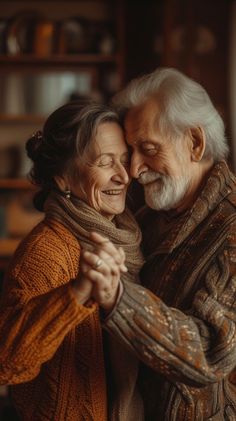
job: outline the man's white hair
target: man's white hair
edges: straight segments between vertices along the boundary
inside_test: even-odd
[[[167,135],[172,139],[178,137],[188,129],[192,128],[201,127],[205,133],[206,139],[206,147],[204,155],[205,158],[212,158],[215,162],[226,158],[228,154],[228,147],[225,135],[225,129],[223,121],[204,88],[198,83],[177,70],[172,68],[159,68],[151,73],[138,78],[131,81],[126,88],[114,97],[113,102],[120,114],[124,116],[132,108],[144,104],[147,100],[152,98],[156,100],[157,104],[157,119],[158,127],[162,134]]]

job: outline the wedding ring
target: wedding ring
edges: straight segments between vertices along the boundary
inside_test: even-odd
[[[94,266],[96,269],[100,266],[101,266],[102,262],[103,261],[99,258],[98,257],[97,261]]]

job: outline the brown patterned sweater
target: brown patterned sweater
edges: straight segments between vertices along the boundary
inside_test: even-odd
[[[78,267],[80,248],[77,240],[68,230],[59,223],[47,220],[39,224],[23,242],[19,247],[14,257],[5,282],[5,290],[0,308],[0,384],[11,384],[14,403],[20,418],[25,421],[107,421],[107,402],[101,329],[96,305],[88,307],[78,304],[69,282],[78,275]]]
[[[147,261],[142,271],[141,278],[144,287],[133,284],[124,283],[124,292],[116,308],[109,319],[105,321],[105,328],[125,343],[142,361],[139,376],[140,386],[144,400],[146,421],[236,421],[236,234],[236,180],[225,163],[221,162],[213,168],[205,186],[192,208],[184,217],[180,217],[171,229],[166,231],[164,238],[160,240],[159,230],[162,214],[151,210],[143,217],[144,249]]]

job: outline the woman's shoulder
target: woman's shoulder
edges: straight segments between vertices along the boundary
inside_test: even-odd
[[[46,287],[41,290],[45,292],[48,286],[57,285],[65,280],[69,280],[74,274],[78,267],[79,256],[80,252],[80,246],[74,235],[60,223],[55,221],[48,221],[45,219],[38,224],[22,241],[19,245],[11,259],[6,275],[7,282],[11,285],[18,285],[19,288],[27,288],[32,289],[32,285],[36,283],[40,283]]]
[[[80,251],[80,247],[78,242],[74,236],[61,224],[57,222],[48,223],[44,219],[22,240],[10,261],[4,279],[4,289],[8,302],[20,301],[21,303],[37,295],[44,294],[53,288],[58,287],[68,282],[75,277],[78,270],[78,266]]]
[[[15,257],[19,257],[23,255],[27,257],[27,254],[42,255],[46,256],[47,258],[52,257],[54,260],[58,254],[61,256],[69,250],[71,249],[75,249],[79,251],[80,247],[78,241],[74,235],[61,223],[53,220],[44,219],[40,223],[36,225],[30,233],[23,239],[16,250]]]

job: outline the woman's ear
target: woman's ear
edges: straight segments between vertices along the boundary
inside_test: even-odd
[[[201,160],[205,151],[206,141],[205,133],[201,127],[195,127],[190,129],[189,128],[189,132],[191,144],[191,159],[196,162],[202,161]]]
[[[55,175],[54,180],[56,183],[59,189],[63,192],[64,192],[69,189],[69,185],[68,182],[67,177],[63,176],[56,176]]]

